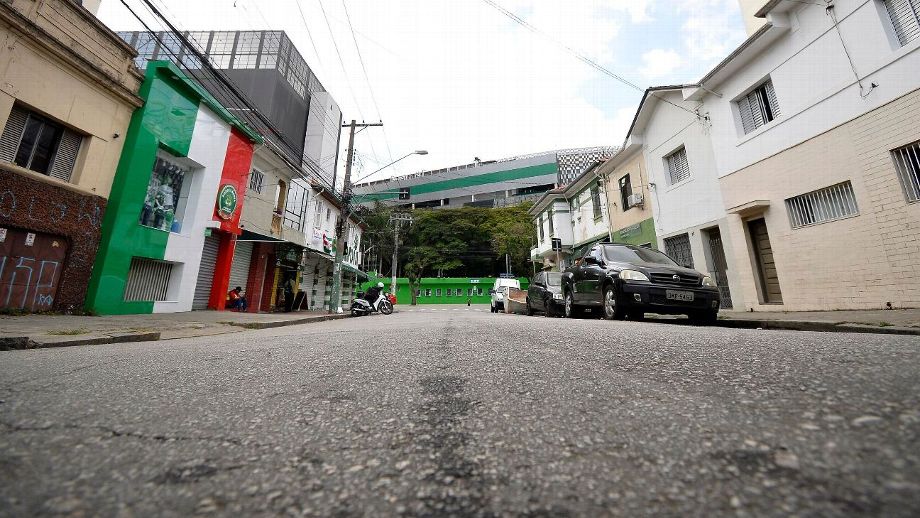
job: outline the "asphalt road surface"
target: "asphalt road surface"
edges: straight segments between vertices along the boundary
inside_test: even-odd
[[[350,516],[772,516],[920,516],[920,339],[914,337],[704,328],[669,324],[552,319],[468,311],[463,307],[430,312],[407,312],[190,340],[0,353],[0,515],[143,516],[233,515]]]

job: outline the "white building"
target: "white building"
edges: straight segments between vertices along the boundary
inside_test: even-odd
[[[718,283],[721,292],[723,308],[732,308],[737,281],[736,269],[731,256],[724,253],[731,245],[726,235],[726,216],[720,192],[711,136],[711,123],[698,102],[685,100],[684,95],[693,89],[693,85],[651,87],[644,95],[627,138],[634,143],[641,143],[648,173],[651,202],[653,208],[658,247],[681,264],[708,274]]]
[[[556,270],[562,270],[571,264],[572,257],[577,257],[597,242],[610,240],[610,223],[607,197],[604,184],[597,171],[599,163],[588,168],[565,187],[553,189],[540,198],[529,211],[537,228],[537,246],[531,250],[531,260]],[[558,252],[551,247],[553,238],[559,239],[561,247]]]
[[[693,124],[710,135],[715,155],[696,165],[688,146],[691,174],[701,171],[718,178],[722,201],[708,178],[704,200],[692,195],[674,200],[667,182],[658,186],[666,235],[677,218],[720,219],[722,209],[728,212],[728,225],[720,223],[727,251],[733,298],[740,309],[826,310],[920,305],[920,141],[920,0],[836,0],[828,6],[789,0],[771,0],[755,14],[767,21],[741,46],[701,80],[700,88],[684,88],[684,98],[711,119],[711,127]],[[679,129],[683,122],[674,120],[668,126]],[[663,145],[665,154],[675,146],[673,142]],[[648,149],[661,145],[648,138]],[[668,109],[671,116],[691,117]],[[657,162],[649,156],[650,169]]]

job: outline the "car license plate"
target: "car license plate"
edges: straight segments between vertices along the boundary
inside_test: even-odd
[[[694,299],[694,293],[686,291],[666,290],[666,299],[678,301],[688,302],[692,302]]]

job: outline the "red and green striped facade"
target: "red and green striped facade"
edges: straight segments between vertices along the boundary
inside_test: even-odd
[[[127,314],[190,311],[206,236],[217,233],[220,243],[209,307],[221,309],[228,287],[230,266],[237,237],[241,232],[239,220],[255,143],[261,143],[261,137],[237,119],[196,83],[171,63],[152,61],[147,64],[145,80],[139,92],[146,104],[134,113],[124,144],[103,224],[101,241],[89,286],[86,308],[100,314]],[[136,289],[139,265],[164,265],[169,280],[160,294],[144,301],[148,289]]]

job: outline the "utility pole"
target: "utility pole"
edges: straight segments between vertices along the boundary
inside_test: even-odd
[[[351,173],[353,162],[355,129],[359,127],[383,126],[382,122],[376,123],[357,123],[352,119],[350,123],[342,126],[350,128],[348,151],[346,161],[343,191],[343,205],[341,211],[341,215],[336,228],[336,251],[334,259],[332,296],[329,308],[330,313],[342,313],[341,302],[342,274],[345,245],[348,238],[348,220],[351,214]]]
[[[397,287],[397,268],[399,239],[399,233],[400,223],[403,222],[412,223],[412,218],[411,214],[397,212],[390,215],[390,221],[394,223],[394,248],[392,258],[392,268],[390,293],[395,295]]]

